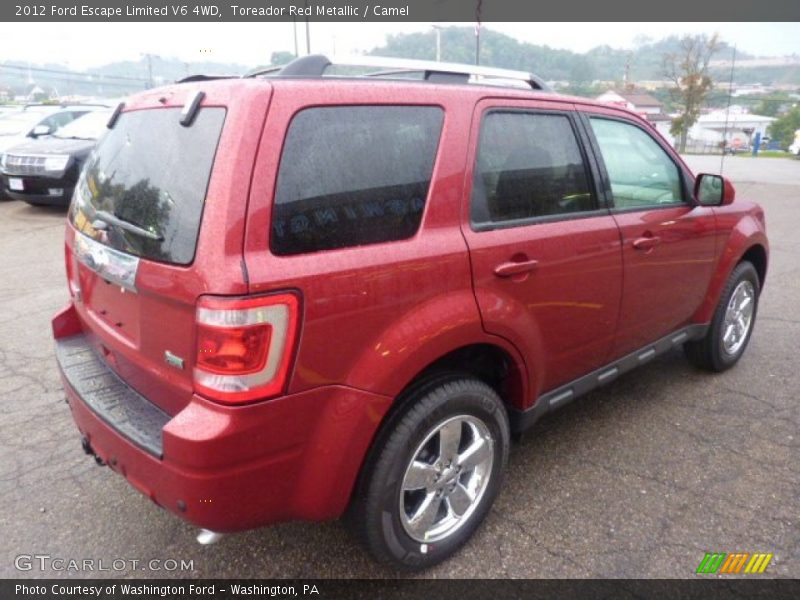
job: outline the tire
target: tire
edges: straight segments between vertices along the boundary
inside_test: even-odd
[[[755,322],[760,292],[759,276],[754,266],[749,261],[742,261],[734,268],[722,292],[710,326],[704,338],[686,343],[684,349],[687,357],[693,365],[704,370],[722,372],[734,366],[742,356],[749,342]],[[740,322],[736,321],[732,337],[728,337],[730,321],[726,321],[727,314],[735,315],[735,306],[741,305],[745,298],[743,294],[749,294],[749,317]],[[746,320],[746,328],[742,331],[742,324]],[[733,295],[737,295],[737,299],[732,301]]]
[[[500,488],[508,457],[510,433],[507,414],[501,399],[490,386],[467,375],[447,374],[414,386],[401,400],[403,406],[387,423],[379,435],[365,464],[349,513],[350,524],[372,555],[378,560],[403,570],[418,570],[430,567],[450,557],[472,536],[490,510]],[[455,445],[456,433],[461,444]]]

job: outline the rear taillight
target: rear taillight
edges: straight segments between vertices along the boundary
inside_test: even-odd
[[[242,298],[202,297],[198,302],[196,316],[196,355],[194,373],[194,384],[196,392],[212,399],[227,403],[235,404],[264,399],[280,394],[284,390],[297,337],[299,303],[295,294],[284,293],[267,296]]]

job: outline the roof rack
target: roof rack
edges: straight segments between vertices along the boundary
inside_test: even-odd
[[[212,81],[222,79],[227,79],[238,78],[238,75],[216,75],[198,74],[186,76],[176,81],[176,83],[186,83],[199,82]]]
[[[241,76],[243,78],[248,78],[267,75],[276,74],[282,70],[285,65],[280,66],[274,66],[260,67],[248,72]]]
[[[320,78],[330,66],[356,66],[376,68],[384,70],[365,75],[368,77],[383,77],[408,73],[422,73],[424,80],[439,83],[468,83],[472,82],[507,85],[512,83],[521,84],[534,90],[550,92],[550,87],[539,77],[528,72],[452,63],[371,56],[351,56],[337,57],[333,60],[323,55],[308,55],[294,60],[279,70],[275,67],[249,73],[244,77],[253,77],[273,73],[280,78]]]

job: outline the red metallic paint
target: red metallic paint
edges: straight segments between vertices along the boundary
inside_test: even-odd
[[[271,85],[250,80],[239,80],[222,85],[203,87],[206,95],[201,106],[224,106],[227,112],[209,184],[194,262],[187,266],[168,265],[141,259],[136,282],[137,294],[125,293],[107,283],[83,265],[78,266],[83,301],[76,301],[76,308],[85,330],[90,333],[99,352],[113,358],[120,376],[139,392],[168,413],[175,414],[190,401],[192,393],[192,371],[194,352],[195,302],[202,293],[244,294],[248,291],[242,269],[242,246],[247,198],[256,146],[259,141],[271,94]],[[125,110],[157,110],[164,107],[180,107],[196,88],[192,85],[171,87],[134,96],[125,106]],[[186,365],[182,372],[164,362],[165,350],[185,359]],[[71,253],[75,229],[68,227],[66,236],[67,252]],[[108,320],[109,313],[115,315],[116,319]]]
[[[127,441],[89,410],[65,382],[74,420],[97,454],[153,500],[194,524],[219,531],[235,531],[289,519],[326,519],[343,513],[365,456],[394,399],[421,371],[444,355],[468,345],[483,344],[499,347],[511,362],[508,402],[521,409],[532,405],[540,393],[602,364],[632,341],[685,321],[708,322],[727,273],[753,243],[768,248],[757,206],[739,202],[712,209],[686,207],[624,215],[609,214],[479,233],[469,226],[469,195],[480,114],[487,105],[595,111],[642,122],[633,113],[589,104],[582,99],[491,88],[389,82],[223,80],[153,90],[133,97],[124,110],[148,110],[180,105],[199,86],[206,94],[202,106],[226,106],[227,114],[208,191],[194,263],[182,267],[141,260],[135,294],[124,298],[82,265],[78,269],[83,295],[52,320],[55,338],[86,333],[119,376],[172,417],[163,431],[163,459],[157,459]],[[285,131],[294,113],[317,104],[382,104],[440,105],[446,113],[430,191],[419,233],[409,240],[288,257],[273,256],[268,249],[271,205]],[[224,406],[193,393],[191,377],[195,354],[194,321],[196,303],[201,294],[243,295],[295,289],[302,297],[298,345],[286,395],[246,406]],[[498,278],[493,271],[499,264],[524,258],[540,261],[532,273]],[[665,242],[645,255],[635,255],[625,244],[649,231],[660,234]],[[163,362],[165,349],[185,359],[183,372]],[[127,320],[119,327],[99,313],[111,309]],[[65,251],[70,257],[75,233],[68,227]],[[619,314],[629,333],[617,336]],[[690,178],[689,169],[670,151]]]
[[[542,393],[602,365],[606,360],[611,349],[621,294],[622,268],[617,227],[607,212],[593,217],[543,222],[488,231],[475,231],[470,224],[469,207],[481,120],[486,112],[496,108],[505,108],[573,112],[573,104],[564,101],[516,100],[493,98],[478,103],[472,117],[472,134],[467,153],[469,158],[464,175],[464,200],[461,211],[461,229],[469,247],[476,295],[485,329],[508,340],[522,353],[528,366],[528,387],[535,392],[535,397],[526,397],[523,406],[527,408]],[[495,272],[499,264],[525,260],[538,260],[536,268],[521,277],[498,277]]]
[[[224,406],[195,395],[163,428],[163,458],[159,459],[145,452],[121,436],[86,406],[67,382],[63,380],[73,417],[82,435],[86,437],[97,455],[141,492],[161,506],[197,525],[222,532],[248,529],[280,520],[297,519],[316,520],[336,518],[345,510],[358,472],[373,435],[392,402],[392,398],[344,386],[326,386],[248,406]],[[71,306],[57,315],[53,326],[56,339],[80,332],[77,312]]]
[[[716,216],[717,253],[718,257],[702,303],[693,315],[691,321],[695,323],[709,322],[712,318],[721,292],[731,272],[749,249],[757,247],[764,251],[766,257],[770,251],[765,229],[763,208],[752,202],[738,200],[731,204],[713,208]]]
[[[716,234],[713,208],[683,205],[675,207],[616,213],[614,216],[622,236],[624,275],[622,299],[612,358],[620,357],[687,324],[691,316],[700,305],[714,268]],[[642,237],[655,237],[660,241],[650,249],[637,249],[633,242]]]

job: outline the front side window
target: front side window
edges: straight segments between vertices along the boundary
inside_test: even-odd
[[[482,123],[478,152],[476,159],[471,207],[471,219],[474,224],[490,224],[588,211],[596,209],[594,196],[591,191],[585,165],[569,118],[565,115],[494,111],[487,114]]]
[[[430,183],[443,120],[443,112],[439,107],[421,106],[341,106],[304,109],[294,117],[287,132],[277,180],[270,239],[270,250],[277,255],[289,255],[399,240],[413,236],[419,227]]]
[[[619,121],[592,117],[590,121],[596,139],[599,146],[610,182],[615,207],[625,209],[666,204],[667,205],[679,204],[684,202],[681,177],[678,168],[668,155],[652,137],[637,126]]]

